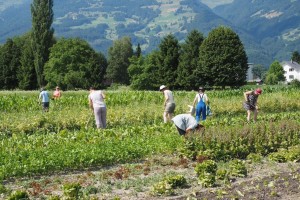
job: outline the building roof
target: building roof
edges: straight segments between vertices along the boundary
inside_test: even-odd
[[[300,66],[297,62],[293,61],[284,61],[280,64],[283,65],[288,65],[290,67],[296,68],[300,69]]]

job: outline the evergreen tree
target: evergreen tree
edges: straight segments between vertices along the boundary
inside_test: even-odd
[[[153,51],[144,58],[142,56],[138,57],[134,56],[134,57],[130,59],[131,63],[128,69],[129,77],[130,75],[131,86],[133,89],[142,90],[157,90],[161,82],[159,79],[158,68],[159,52],[157,51]]]
[[[138,45],[136,49],[135,55],[137,56],[135,57],[140,57],[142,54],[141,48],[139,42]]]
[[[300,63],[300,55],[298,51],[294,51],[292,55],[292,56],[291,60],[297,62],[299,65]]]
[[[177,71],[178,66],[179,62],[179,55],[180,47],[178,41],[173,35],[170,34],[165,37],[162,40],[159,46],[159,59],[157,65],[158,63],[158,73],[161,84],[165,84],[172,88],[172,87],[176,87]]]
[[[34,55],[33,50],[31,44],[31,39],[30,35],[25,35],[24,39],[24,43],[22,48],[22,52],[20,60],[20,64],[21,64],[17,72],[18,84],[19,89],[28,90],[30,90],[37,89],[38,85],[37,84],[37,80],[34,65]]]
[[[113,46],[109,48],[108,55],[108,65],[106,78],[107,78],[113,83],[125,84],[129,84],[130,83],[130,79],[127,70],[130,64],[129,57],[130,59],[133,55],[133,51],[131,41],[132,40],[128,37],[124,37],[119,40],[114,41]]]
[[[284,74],[284,70],[280,63],[278,61],[274,61],[270,66],[268,72],[267,70],[266,80],[266,84],[268,84],[272,85],[276,84],[280,81],[284,81],[286,80]]]
[[[53,35],[55,29],[51,28],[53,21],[53,9],[52,11],[53,4],[53,0],[33,0],[33,3],[31,4],[32,26],[32,38],[33,40],[32,45],[34,52],[34,62],[37,79],[38,84],[40,87],[44,85],[44,77],[43,73],[45,64],[48,60],[49,56],[49,49],[53,43]]]
[[[247,56],[242,43],[238,35],[229,28],[225,27],[218,27],[210,32],[207,37],[203,42],[200,48],[200,52],[199,63],[197,71],[196,71],[200,80],[199,85],[203,85],[220,86],[224,87],[227,86],[240,86],[245,84],[248,67],[247,60]]]
[[[0,88],[3,89],[15,89],[18,85],[17,74],[17,70],[20,65],[20,59],[21,51],[19,47],[17,45],[12,39],[8,39],[6,43],[1,47],[0,62]]]
[[[204,38],[203,34],[196,30],[194,30],[189,33],[185,42],[182,46],[180,55],[179,60],[180,60],[177,72],[178,76],[177,79],[177,83],[181,89],[184,89],[189,90],[197,88],[196,81],[201,77],[195,77],[193,72],[197,69],[197,65],[199,58],[199,50]]]
[[[45,66],[45,78],[48,83],[46,87],[53,88],[58,85],[63,89],[72,89],[79,88],[86,89],[92,86],[98,88],[102,85],[104,78],[105,73],[107,66],[107,62],[105,57],[101,54],[94,51],[87,42],[81,39],[75,38],[73,39],[62,39],[57,42],[51,49],[49,60]]]

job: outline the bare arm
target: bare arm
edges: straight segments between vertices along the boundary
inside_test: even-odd
[[[248,95],[252,93],[252,91],[246,91],[248,92],[244,92],[244,95],[245,101],[248,101]]]

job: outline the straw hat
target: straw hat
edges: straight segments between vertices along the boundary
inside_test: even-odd
[[[160,91],[166,88],[168,88],[164,85],[161,85],[159,89]]]

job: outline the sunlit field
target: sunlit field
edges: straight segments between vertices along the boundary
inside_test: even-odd
[[[251,154],[257,154],[267,156],[283,148],[287,149],[300,144],[300,94],[299,89],[287,87],[263,87],[263,91],[258,100],[259,109],[258,122],[246,123],[246,112],[243,108],[242,103],[244,99],[243,92],[252,88],[220,91],[215,90],[207,91],[213,115],[209,116],[205,122],[199,122],[206,127],[200,133],[196,133],[187,138],[180,136],[172,123],[164,124],[162,119],[163,109],[163,94],[157,91],[106,90],[106,101],[108,112],[106,130],[95,129],[94,117],[88,106],[88,91],[67,91],[63,93],[61,99],[50,101],[50,112],[44,113],[38,101],[39,91],[0,91],[0,98],[0,179],[4,180],[57,173],[64,171],[70,171],[98,168],[136,162],[158,155],[183,156],[188,159],[195,160],[199,152],[215,162],[228,162],[235,159],[245,159]],[[176,104],[176,114],[187,113],[196,93],[195,91],[173,91]]]

